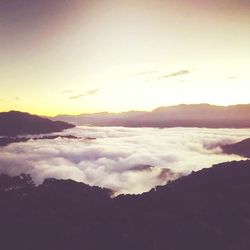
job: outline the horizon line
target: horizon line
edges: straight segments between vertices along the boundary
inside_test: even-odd
[[[13,111],[27,113],[44,117],[51,117],[64,116],[76,116],[83,115],[100,114],[104,113],[111,114],[119,114],[133,112],[152,112],[158,109],[163,108],[168,108],[180,106],[197,106],[202,105],[220,107],[226,107],[237,106],[250,105],[250,101],[249,103],[240,103],[234,104],[222,105],[207,103],[184,103],[169,105],[163,106],[159,106],[150,110],[140,110],[134,109],[123,111],[117,112],[107,111],[91,112],[72,114],[63,113],[59,113],[55,115],[45,115],[45,114],[29,112],[30,111],[17,110],[13,109],[0,111],[0,113],[11,112]]]

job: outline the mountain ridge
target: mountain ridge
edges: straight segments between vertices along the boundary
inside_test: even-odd
[[[53,121],[47,118],[43,118],[37,115],[32,115],[26,112],[15,111],[11,110],[13,111],[5,112],[1,112],[0,115],[0,136],[14,136],[26,134],[37,134],[57,132],[61,132],[62,130],[75,127],[75,125],[67,123],[68,122],[58,121]]]
[[[208,104],[182,104],[168,107],[160,107],[151,111],[131,111],[119,113],[106,113],[108,112],[76,115],[59,115],[51,119],[59,119],[67,122],[71,122],[77,125],[109,126],[141,127],[158,127],[162,128],[167,127],[195,127],[218,128],[250,128],[250,104],[241,104],[225,106],[221,106]]]
[[[250,187],[250,160],[236,162],[236,161],[217,164],[212,167],[195,172],[171,182],[164,186],[158,187],[140,195],[121,195],[115,198],[110,198],[110,190],[90,186],[70,180],[64,180],[46,179],[41,186],[35,186],[29,176],[22,175],[18,177],[11,177],[0,174],[0,216],[1,222],[0,227],[1,245],[6,250],[12,250],[17,249],[24,250],[64,250],[69,249],[76,250],[80,249],[97,250],[103,249],[166,250],[200,249],[207,250],[245,250],[250,248],[250,209],[250,201],[249,197]]]
[[[250,138],[248,138],[246,139],[241,141],[233,144],[225,145],[221,147],[224,153],[229,154],[235,154],[248,158],[250,158]]]

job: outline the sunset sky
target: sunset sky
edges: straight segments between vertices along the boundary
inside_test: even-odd
[[[95,0],[0,0],[0,111],[17,110],[46,115],[87,113],[104,111],[115,112],[131,110],[151,110],[158,107],[186,103],[207,103],[225,105],[250,102],[250,1],[244,0]]]

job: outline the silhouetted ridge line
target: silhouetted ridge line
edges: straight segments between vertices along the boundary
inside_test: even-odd
[[[73,140],[77,139],[81,139],[81,137],[77,137],[72,135],[46,135],[48,136],[30,137],[9,137],[3,136],[5,137],[0,137],[0,146],[6,146],[12,143],[24,142],[28,141],[32,139],[33,140],[51,140],[59,138],[69,139]],[[97,138],[87,137],[86,136],[85,140],[94,140]]]
[[[136,250],[181,250],[185,249],[222,250],[245,250],[250,249],[250,166],[250,161],[244,161],[223,163],[191,174],[142,195],[121,195],[114,199],[110,199],[110,190],[90,186],[70,180],[62,180],[48,179],[41,185],[36,188],[29,176],[9,177],[5,175],[0,176],[0,227],[1,247],[6,250],[12,250],[17,249],[24,250],[64,250],[69,249],[76,250],[80,249],[97,250],[103,249]]]
[[[72,128],[76,126],[62,121],[53,121],[49,119],[40,117],[36,115],[32,115],[28,113],[26,113],[15,111],[11,111],[9,112],[4,112],[0,113],[0,136],[13,136],[25,134],[37,134],[46,133],[59,132],[65,129]]]
[[[250,158],[250,138],[249,138],[234,144],[226,145],[222,146],[222,149],[224,153],[231,154],[236,154],[245,157]]]
[[[161,107],[150,112],[134,111],[119,113],[100,113],[92,114],[70,115],[59,115],[52,119],[59,119],[64,121],[71,122],[77,125],[111,126],[140,127],[196,127],[219,128],[250,128],[250,104],[242,105],[220,106],[205,104],[189,104],[191,105],[182,104],[177,106]]]

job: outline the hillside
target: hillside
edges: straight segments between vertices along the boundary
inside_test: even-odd
[[[4,175],[0,176],[0,227],[1,247],[6,250],[12,250],[16,249],[23,250],[64,250],[69,249],[76,250],[80,249],[97,250],[103,249],[138,250],[181,250],[185,249],[222,250],[246,250],[250,248],[250,199],[249,195],[250,189],[250,161],[241,161],[239,162],[231,162],[215,165],[214,167],[195,172],[188,176],[179,179],[142,195],[124,195],[111,199],[109,190],[94,187],[68,180],[61,180],[47,179],[41,186],[35,187],[29,176],[9,177]]]
[[[250,158],[250,138],[249,138],[240,142],[233,144],[222,146],[222,149],[224,153],[231,154],[236,154],[245,157]]]
[[[65,129],[72,128],[75,126],[75,125],[60,121],[54,121],[34,115],[28,114],[30,113],[26,113],[15,111],[12,111],[8,112],[4,112],[0,113],[0,136],[14,136],[26,134],[39,134],[44,133],[59,132]]]

